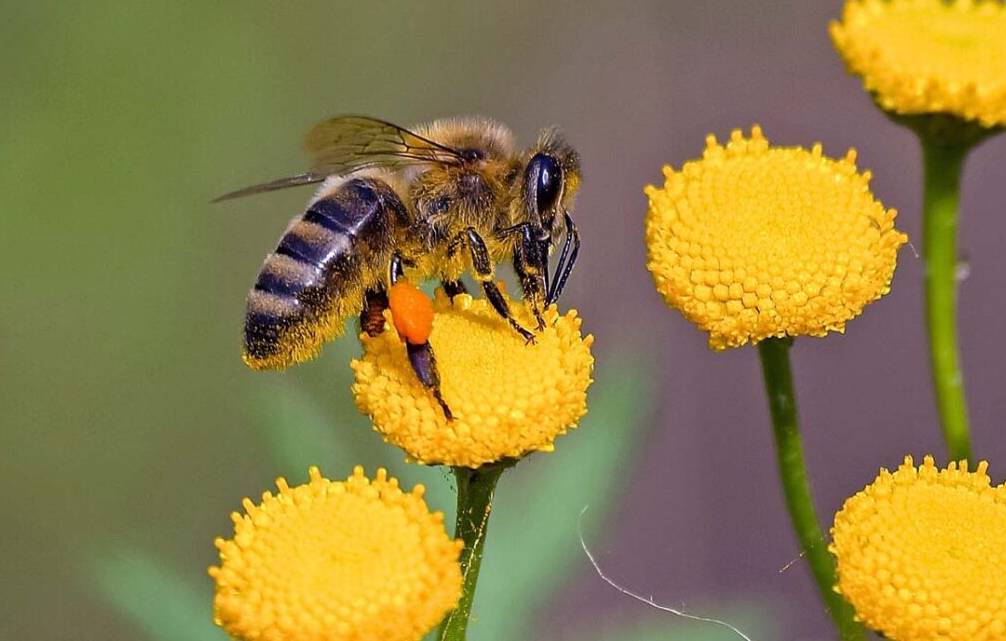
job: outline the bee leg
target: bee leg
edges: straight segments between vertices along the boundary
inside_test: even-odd
[[[440,379],[434,354],[431,346],[428,341],[421,344],[406,343],[409,360],[413,370],[422,384],[430,390],[444,412],[445,416],[450,421],[453,417],[451,411],[442,397],[440,389]]]
[[[360,316],[360,324],[361,330],[366,332],[369,336],[375,337],[383,333],[384,321],[383,311],[389,307],[388,296],[382,285],[378,289],[366,290],[364,306]],[[404,276],[403,258],[396,252],[392,257],[389,268],[389,280],[392,285],[396,282],[398,278]]]
[[[486,297],[501,316],[506,319],[513,329],[519,333],[528,343],[534,343],[534,334],[520,325],[510,312],[506,300],[493,279],[493,268],[486,245],[474,228],[468,228],[466,234],[474,273],[481,286]]]
[[[461,280],[441,280],[442,286],[445,292],[453,302],[454,297],[461,294],[467,294],[468,292],[467,288]]]
[[[404,276],[404,262],[400,254],[396,252],[392,256],[389,267],[389,281],[391,285],[395,284],[399,278]]]
[[[389,302],[386,292],[382,289],[367,290],[365,294],[365,301],[363,310],[360,316],[360,324],[361,330],[366,332],[371,337],[375,337],[383,333],[385,320],[383,314],[384,310],[388,308]]]
[[[577,259],[580,246],[580,238],[577,228],[568,212],[564,212],[565,230],[565,241],[556,270],[557,277],[548,293],[546,300],[546,305],[550,305],[557,301]]]
[[[440,389],[440,379],[433,350],[428,340],[421,343],[412,343],[407,336],[401,336],[405,340],[410,364],[417,377],[424,386],[429,389],[444,412],[445,416],[448,420],[452,420],[452,413],[442,397]],[[389,280],[391,285],[395,285],[399,278],[404,277],[404,267],[405,261],[396,251],[392,257],[389,267]],[[390,305],[387,295],[382,292],[385,309]],[[393,314],[396,309],[392,309]]]
[[[537,330],[541,331],[546,327],[542,316],[543,302],[549,287],[548,282],[548,241],[540,241],[541,233],[535,234],[535,228],[528,224],[524,224],[520,237],[515,244],[513,255],[513,264],[515,271],[519,278],[524,297],[530,304],[537,323]]]

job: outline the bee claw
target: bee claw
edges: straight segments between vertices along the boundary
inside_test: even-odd
[[[525,344],[534,344],[535,340],[535,335],[531,332],[515,322],[511,322],[514,328],[525,340]]]
[[[467,289],[462,281],[458,280],[442,280],[442,286],[450,301],[453,304],[455,298],[459,295],[468,293]]]
[[[449,407],[444,400],[441,395],[439,389],[434,389],[433,391],[435,398],[442,409],[448,422],[453,420],[453,415]]]

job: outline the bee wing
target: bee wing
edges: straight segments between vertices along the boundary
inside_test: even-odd
[[[265,183],[255,185],[225,194],[214,199],[210,202],[215,203],[241,197],[297,186],[322,182],[328,176],[309,172],[296,175],[275,180]]]
[[[418,135],[406,129],[388,122],[364,116],[342,116],[325,121],[310,129],[305,138],[305,149],[314,162],[311,173],[328,175],[349,173],[365,168],[378,166],[395,169],[412,164],[422,163],[458,164],[464,161],[461,152]]]
[[[343,175],[373,167],[396,169],[412,164],[430,163],[459,164],[464,160],[460,152],[420,136],[406,129],[385,121],[363,116],[343,116],[330,119],[314,126],[305,136],[305,149],[314,162],[310,171],[237,190],[216,198],[211,202],[216,202],[291,187],[321,182],[331,175]]]

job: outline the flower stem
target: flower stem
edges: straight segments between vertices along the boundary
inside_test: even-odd
[[[463,540],[464,548],[460,555],[460,563],[463,580],[462,593],[457,607],[446,616],[439,630],[438,641],[465,641],[468,624],[481,564],[492,500],[497,482],[503,471],[513,464],[509,463],[484,466],[476,469],[457,467],[452,468],[456,478],[458,498],[455,536]]]
[[[827,549],[814,508],[803,457],[798,415],[793,385],[789,354],[792,338],[762,340],[758,346],[773,425],[779,470],[787,506],[794,529],[821,596],[844,641],[862,641],[865,637],[865,630],[854,621],[852,607],[833,589],[836,584],[834,562]]]
[[[957,339],[956,312],[958,258],[956,245],[961,175],[964,162],[971,145],[966,142],[947,142],[932,136],[920,135],[924,160],[923,257],[925,264],[926,317],[929,337],[932,374],[945,441],[950,460],[971,459],[971,444]]]

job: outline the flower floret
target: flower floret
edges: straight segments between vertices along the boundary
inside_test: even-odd
[[[323,477],[317,468],[311,468],[309,483],[291,488],[283,478],[277,479],[278,494],[265,493],[260,504],[244,499],[245,514],[233,513],[234,538],[216,540],[222,563],[209,569],[216,585],[214,621],[235,638],[250,641],[355,641],[367,639],[390,641],[418,641],[459,601],[462,580],[458,560],[462,542],[451,540],[445,532],[442,512],[430,513],[423,498],[423,485],[404,493],[382,468],[371,482],[358,466],[346,482],[334,482]]]
[[[439,289],[434,300],[433,331],[429,338],[439,371],[441,396],[454,416],[449,420],[429,389],[423,386],[411,367],[405,345],[395,331],[386,331],[375,337],[363,335],[364,355],[352,364],[356,377],[353,389],[359,411],[372,417],[374,428],[389,442],[401,447],[410,459],[425,464],[441,464],[473,468],[536,451],[552,451],[554,440],[576,424],[586,412],[586,391],[591,381],[593,361],[590,350],[594,337],[580,335],[581,320],[573,310],[561,316],[553,305],[544,312],[545,329],[535,332],[534,343],[527,343],[488,302],[462,293],[451,300]],[[535,325],[526,304],[507,301],[517,320],[529,328]]]
[[[865,87],[885,110],[902,115],[937,113],[953,114],[965,120],[976,121],[985,127],[1006,126],[1006,16],[1006,4],[1001,2],[965,0],[851,0],[846,3],[842,21],[831,23],[831,36],[851,72],[861,76]]]
[[[710,347],[720,350],[771,337],[803,335],[821,336],[830,331],[844,331],[845,323],[861,313],[864,306],[888,292],[899,248],[908,238],[894,228],[895,210],[884,208],[869,192],[870,172],[857,173],[854,149],[839,161],[824,157],[820,144],[808,149],[772,147],[756,125],[748,140],[736,129],[725,147],[710,136],[702,159],[686,163],[679,172],[666,166],[664,187],[647,186],[649,208],[646,219],[647,265],[665,302],[709,334]]]
[[[994,641],[1006,637],[1006,486],[991,487],[986,461],[979,464],[974,472],[968,471],[967,462],[951,463],[944,469],[937,468],[929,455],[917,469],[909,455],[893,474],[884,468],[872,483],[847,501],[835,518],[830,549],[837,559],[838,589],[854,607],[858,618],[871,628],[897,641]]]

